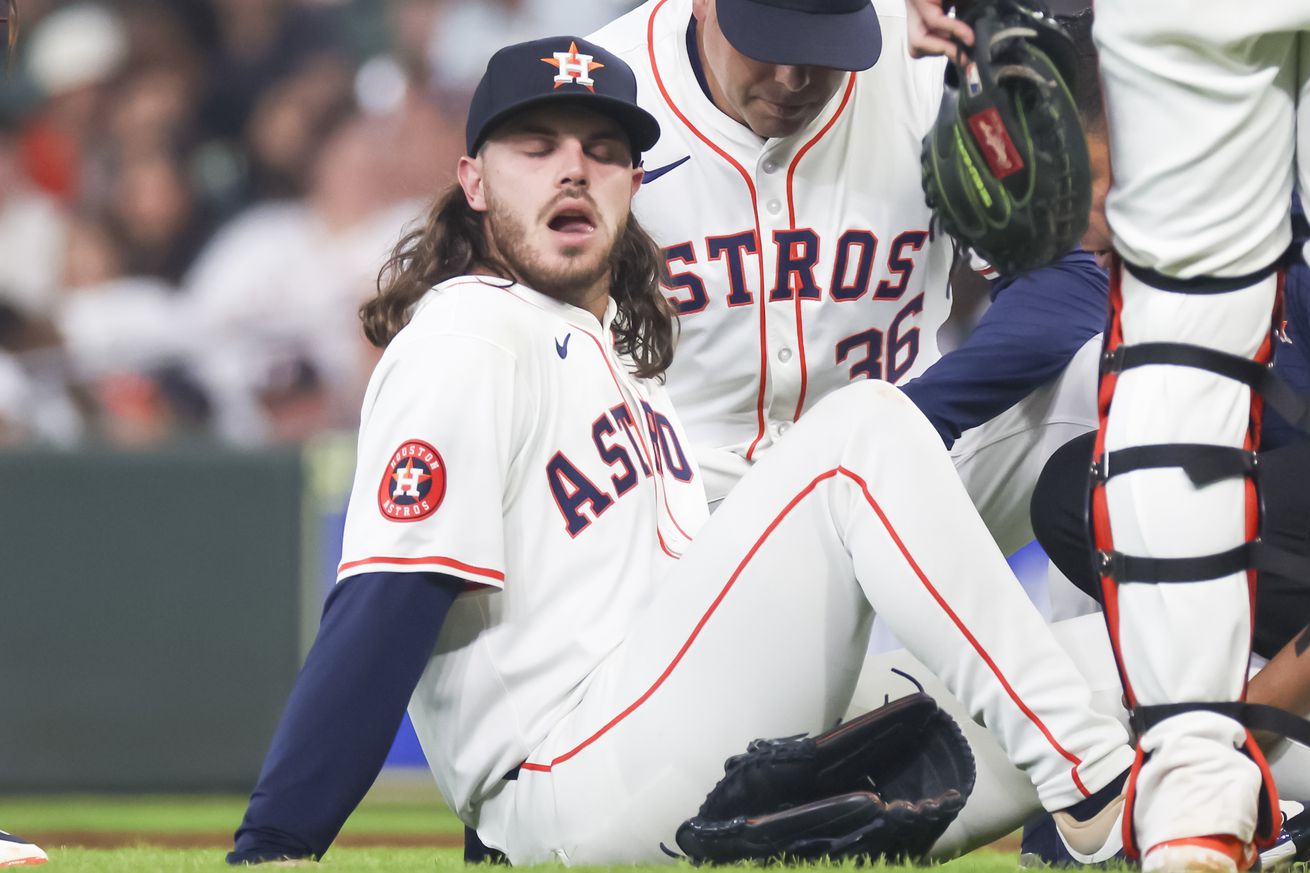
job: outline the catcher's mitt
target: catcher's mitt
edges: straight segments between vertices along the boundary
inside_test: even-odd
[[[963,17],[974,29],[976,40],[965,65],[953,64],[948,71],[946,89],[936,123],[924,140],[921,157],[923,186],[926,198],[947,232],[979,253],[1002,273],[1020,272],[1049,263],[1074,247],[1086,228],[1091,200],[1089,159],[1086,140],[1071,91],[1075,84],[1076,54],[1071,38],[1037,0],[986,0],[972,5]]]
[[[712,789],[697,816],[681,824],[675,836],[679,847],[695,862],[727,863],[745,860],[794,861],[854,857],[916,858],[923,856],[961,810],[974,786],[974,758],[957,724],[927,695],[921,693],[902,698],[814,738],[801,736],[752,742],[745,753],[728,759],[723,779]]]

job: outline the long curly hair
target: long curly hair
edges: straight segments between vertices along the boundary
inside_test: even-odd
[[[408,322],[413,305],[434,286],[449,279],[477,273],[515,282],[514,273],[504,261],[495,257],[488,242],[485,216],[470,207],[462,189],[456,183],[443,193],[432,207],[423,226],[403,236],[378,274],[378,294],[359,309],[365,335],[376,347],[385,347]],[[660,249],[635,218],[630,215],[624,232],[616,243],[610,259],[610,292],[618,311],[611,326],[617,353],[632,357],[641,378],[662,378],[671,362],[675,340],[675,311],[660,289],[668,268]]]

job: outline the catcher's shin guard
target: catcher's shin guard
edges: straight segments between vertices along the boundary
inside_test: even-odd
[[[1130,777],[1124,819],[1124,844],[1130,858],[1138,855],[1134,809],[1142,766],[1163,741],[1175,743],[1160,767],[1188,766],[1196,751],[1176,753],[1179,735],[1198,728],[1221,747],[1230,740],[1253,760],[1262,784],[1254,835],[1258,845],[1271,845],[1278,835],[1277,794],[1266,763],[1248,728],[1269,726],[1284,733],[1304,733],[1304,721],[1243,704],[1251,628],[1232,628],[1222,613],[1237,615],[1253,606],[1257,568],[1289,570],[1298,560],[1266,547],[1259,539],[1258,444],[1264,394],[1289,418],[1305,426],[1304,404],[1271,381],[1272,335],[1250,317],[1251,300],[1260,300],[1265,313],[1280,307],[1282,274],[1274,267],[1241,278],[1178,280],[1122,263],[1117,265],[1111,287],[1111,326],[1107,332],[1099,399],[1101,423],[1092,460],[1090,509],[1096,566],[1103,587],[1106,619],[1139,738],[1138,754]],[[1242,540],[1232,545],[1207,540],[1194,517],[1167,517],[1179,506],[1193,511],[1215,502],[1214,496],[1198,497],[1205,488],[1230,480],[1242,480],[1238,499],[1221,507],[1241,514]],[[1173,615],[1199,616],[1220,630],[1213,639],[1191,635],[1163,641],[1188,652],[1183,639],[1223,668],[1199,664],[1190,673],[1175,654],[1157,646],[1171,633],[1167,622],[1156,629],[1157,639],[1142,639],[1145,622]],[[1166,376],[1135,384],[1131,401],[1121,388],[1125,373],[1147,368],[1161,375],[1165,367],[1189,369],[1171,383],[1193,402],[1213,401],[1216,408],[1203,411],[1170,409]],[[1137,597],[1125,611],[1120,586],[1188,585],[1175,596]],[[1158,470],[1149,492],[1144,484],[1112,494],[1117,476]],[[1117,519],[1139,549],[1171,557],[1149,556],[1117,548],[1112,523]],[[1207,306],[1245,312],[1247,324],[1217,325]],[[1240,799],[1255,775],[1248,764],[1223,790]],[[1186,431],[1186,441],[1142,441],[1139,436],[1152,431]],[[1145,324],[1125,332],[1125,291],[1133,295],[1133,316]],[[1116,397],[1126,404],[1117,422],[1110,419]],[[1162,341],[1171,330],[1189,337],[1189,342]],[[1121,634],[1129,609],[1132,640]],[[1177,321],[1163,329],[1157,324],[1162,314]],[[1222,519],[1208,530],[1231,532]],[[1184,719],[1156,732],[1161,722],[1179,717]],[[1185,673],[1188,692],[1174,686]],[[1147,686],[1144,703],[1134,680]],[[1254,347],[1253,357],[1232,350]],[[1241,723],[1227,730],[1224,718]],[[1137,420],[1125,425],[1128,412]]]

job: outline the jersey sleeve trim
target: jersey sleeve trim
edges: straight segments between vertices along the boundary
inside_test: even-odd
[[[502,571],[475,566],[445,556],[404,557],[386,556],[375,556],[340,564],[338,571],[338,582],[363,572],[411,571],[417,569],[425,569],[454,575],[479,585],[500,588],[504,587],[505,576]]]

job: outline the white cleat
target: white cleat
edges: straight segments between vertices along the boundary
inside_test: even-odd
[[[1159,844],[1147,851],[1142,860],[1142,873],[1241,873],[1251,869],[1258,857],[1254,844],[1244,843],[1235,837],[1227,835],[1219,835],[1167,841]]]
[[[0,831],[0,868],[27,866],[33,866],[47,863],[48,857],[41,848],[30,842],[6,832]]]
[[[1265,871],[1277,870],[1310,859],[1310,814],[1301,803],[1280,798],[1281,823],[1279,836],[1273,846],[1261,852],[1260,870]]]

